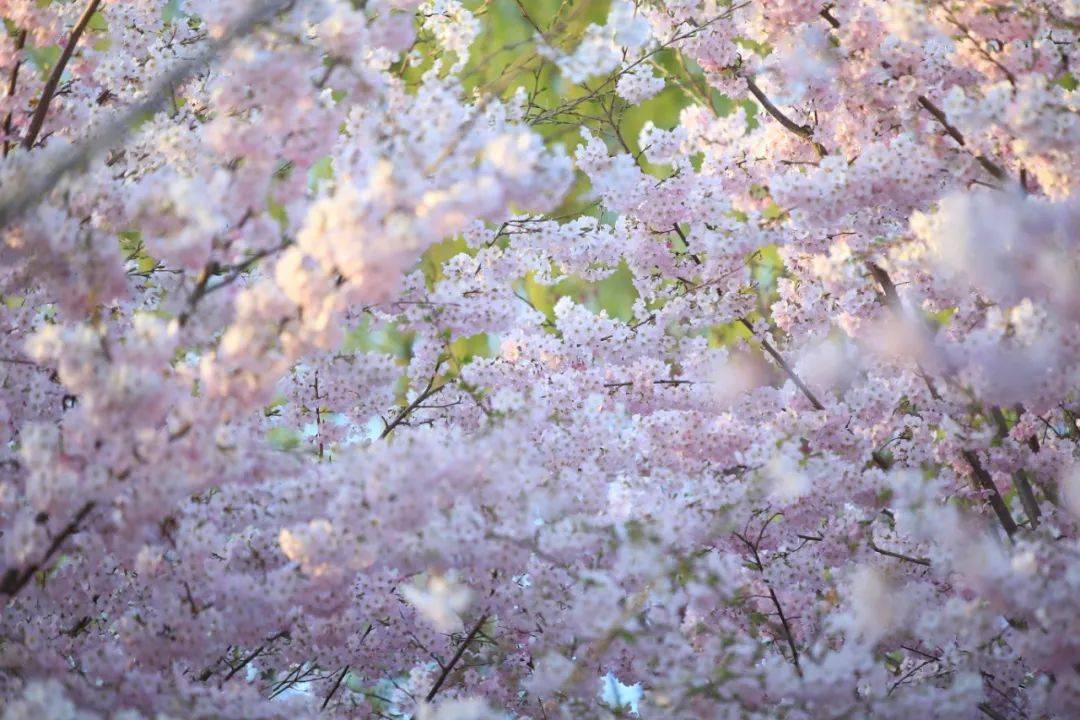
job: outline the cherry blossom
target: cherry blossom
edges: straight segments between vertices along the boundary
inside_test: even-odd
[[[593,3],[452,0],[10,1],[0,4],[0,329],[0,715],[6,720],[317,717],[470,720],[502,718],[1070,718],[1080,715],[1080,232],[1076,52],[1080,7],[1069,1],[699,0]]]

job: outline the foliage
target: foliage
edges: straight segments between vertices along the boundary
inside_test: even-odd
[[[424,0],[10,0],[0,4],[0,133],[0,441],[0,715],[2,719],[379,717],[409,720],[512,718],[1067,718],[1080,716],[1080,203],[1076,176],[1080,123],[1073,66],[1080,9],[1072,0]]]

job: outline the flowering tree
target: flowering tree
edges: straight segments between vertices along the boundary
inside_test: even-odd
[[[465,720],[488,718],[1072,718],[1080,714],[1080,102],[1074,75],[1080,8],[1074,0],[614,0],[607,2],[410,0],[4,0],[0,184],[0,436],[0,714],[13,719],[324,717]]]

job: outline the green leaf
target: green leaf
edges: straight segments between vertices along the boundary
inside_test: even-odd
[[[1066,72],[1054,80],[1054,84],[1058,85],[1070,92],[1076,90],[1080,83],[1071,72]]]
[[[26,51],[29,56],[31,61],[39,70],[43,78],[47,78],[52,69],[56,64],[61,54],[62,50],[59,45],[52,45],[40,48],[34,47],[28,43],[26,47]]]
[[[267,440],[275,449],[283,451],[289,451],[295,449],[300,445],[301,439],[298,431],[292,428],[286,427],[276,427],[270,429],[267,433]]]
[[[288,218],[286,208],[281,204],[277,202],[272,198],[268,198],[268,214],[276,221],[277,221],[282,230],[286,229],[288,225]]]
[[[109,27],[107,20],[100,10],[92,15],[87,25],[87,29],[93,32],[99,32],[103,33],[108,32]]]
[[[316,189],[320,183],[332,180],[334,177],[332,157],[328,155],[321,158],[315,162],[309,170],[308,179],[308,184],[311,189]]]
[[[175,19],[185,16],[181,8],[181,0],[168,0],[162,11],[162,18],[165,23],[172,23]]]

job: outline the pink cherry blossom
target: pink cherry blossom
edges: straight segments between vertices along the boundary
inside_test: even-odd
[[[0,601],[0,719],[329,718],[424,720],[647,718],[980,718],[1022,720],[1080,717],[1080,127],[1075,69],[1080,6],[1064,0],[615,1],[609,4],[455,0],[6,1],[0,11]]]

